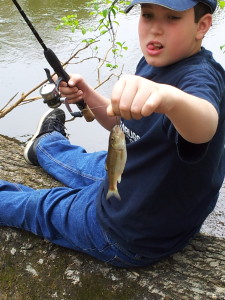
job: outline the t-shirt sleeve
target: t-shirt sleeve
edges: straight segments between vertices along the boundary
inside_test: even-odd
[[[182,137],[176,130],[174,126],[170,120],[165,116],[164,115],[163,122],[163,126],[168,138],[172,143],[176,144],[177,152],[178,157],[183,161],[187,163],[196,163],[203,159],[207,152],[208,147],[210,143],[211,142],[199,144],[196,144],[189,142]]]
[[[221,92],[221,86],[223,83],[220,77],[220,73],[214,72],[216,71],[208,66],[204,69],[196,67],[188,68],[187,66],[186,73],[182,75],[182,80],[179,81],[177,87],[187,93],[203,99],[209,102],[214,106],[219,114],[220,108],[219,110],[220,103],[223,98]]]
[[[220,81],[220,77],[214,72],[208,68],[204,70],[196,68],[193,71],[193,68],[189,69],[187,67],[185,75],[184,73],[182,79],[178,84],[177,87],[185,92],[195,96],[203,99],[211,103],[215,108],[219,115],[220,111],[220,103],[222,99]],[[167,131],[168,137],[173,139],[177,146],[177,152],[180,159],[188,163],[195,163],[203,159],[207,152],[210,142],[206,143],[198,144],[191,143],[185,140],[176,130],[171,122],[169,120],[170,126],[166,121],[167,125]]]

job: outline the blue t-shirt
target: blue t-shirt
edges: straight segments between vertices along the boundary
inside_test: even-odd
[[[118,188],[121,200],[114,198],[106,199],[106,194],[108,190],[108,181],[106,177],[98,197],[97,214],[100,223],[108,234],[122,246],[131,251],[156,260],[160,259],[181,249],[196,232],[198,232],[203,222],[215,206],[224,177],[225,169],[225,155],[224,151],[225,135],[225,73],[223,69],[213,58],[211,53],[203,48],[199,53],[176,63],[165,67],[152,67],[142,58],[138,64],[136,74],[154,81],[174,86],[188,93],[204,99],[213,104],[219,115],[219,123],[216,133],[210,142],[203,144],[194,144],[186,141],[178,134],[170,120],[163,114],[153,114],[140,120],[121,120],[121,127],[126,135],[128,156],[125,170]]]

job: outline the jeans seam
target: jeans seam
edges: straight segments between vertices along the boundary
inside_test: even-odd
[[[125,255],[131,259],[138,261],[142,261],[142,257],[136,253],[132,253],[128,250],[127,250],[122,247],[117,243],[115,243],[114,246],[115,247]]]
[[[20,184],[15,183],[14,184],[18,191],[23,191],[23,189],[18,185]]]
[[[76,170],[76,169],[71,168],[61,162],[62,161],[57,160],[46,151],[43,147],[38,144],[37,147],[39,150],[51,160],[55,163],[75,174],[82,177],[86,178],[95,182],[100,181],[98,180],[103,180],[104,177],[95,177],[88,174],[86,174]]]
[[[121,264],[122,263],[125,268],[125,266],[130,267],[136,267],[140,266],[137,262],[137,264],[130,262],[126,260],[125,260],[119,256],[117,255],[114,256],[114,257],[106,261],[106,263],[111,263],[113,266],[114,262],[117,262]]]

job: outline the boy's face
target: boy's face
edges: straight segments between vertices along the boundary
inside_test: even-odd
[[[201,44],[201,40],[203,37],[199,32],[199,23],[194,23],[194,8],[180,12],[173,11],[158,5],[150,4],[145,4],[141,6],[141,13],[139,23],[139,37],[141,49],[148,64],[158,67],[169,65],[194,54],[200,50]]]

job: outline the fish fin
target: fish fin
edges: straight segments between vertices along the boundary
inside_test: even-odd
[[[118,192],[118,190],[109,190],[106,196],[107,201],[110,197],[112,197],[113,196],[119,200],[121,200],[121,198]]]
[[[117,180],[118,183],[122,182],[121,181],[121,175],[120,175]]]

